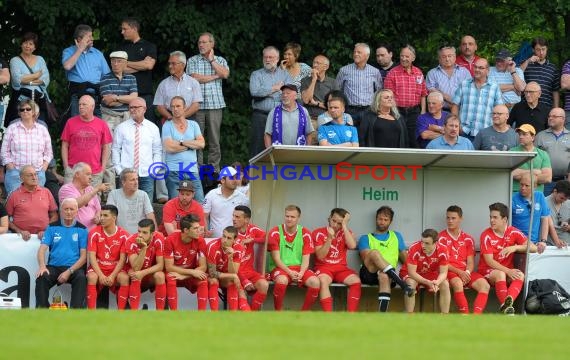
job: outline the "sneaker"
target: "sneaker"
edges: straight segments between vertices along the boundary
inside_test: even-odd
[[[415,295],[415,289],[411,288],[413,287],[407,286],[406,287],[404,290],[404,293],[409,297],[411,297]]]
[[[515,311],[514,307],[510,306],[509,306],[505,308],[504,313],[505,315],[510,316],[515,316]]]
[[[513,296],[508,295],[505,299],[504,303],[502,304],[500,308],[500,312],[506,312],[507,308],[512,307],[514,301],[512,297]]]

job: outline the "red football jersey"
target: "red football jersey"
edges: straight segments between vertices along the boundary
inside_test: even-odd
[[[266,234],[264,230],[253,224],[249,224],[246,229],[245,233],[238,233],[237,242],[243,246],[244,252],[241,260],[240,271],[248,269],[254,271],[254,247],[255,243],[264,243]],[[243,244],[243,239],[251,238],[255,240],[247,244]]]
[[[474,242],[472,236],[462,231],[456,239],[446,229],[439,232],[439,243],[445,245],[449,252],[449,265],[454,267],[463,271],[467,269],[467,257],[475,255],[474,246]]]
[[[125,244],[126,241],[129,236],[128,232],[118,226],[116,232],[113,234],[107,235],[101,226],[96,226],[89,231],[88,252],[95,252],[98,265],[103,270],[113,270],[119,261],[121,253],[126,253]]]
[[[204,256],[206,249],[206,244],[204,238],[194,239],[188,243],[182,242],[181,232],[174,232],[166,238],[164,249],[164,255],[165,259],[174,259],[174,265],[187,269],[194,269],[199,266],[198,259]]]
[[[502,265],[508,268],[513,268],[514,266],[513,259],[514,255],[513,253],[505,257],[500,255],[501,250],[507,247],[515,245],[521,245],[526,243],[527,239],[524,234],[514,227],[512,226],[508,226],[504,233],[503,237],[498,236],[491,228],[487,228],[481,235],[480,240],[481,252],[481,256],[479,261],[478,272],[482,274],[488,273],[492,268],[487,263],[484,258],[483,254],[492,254],[494,259]]]
[[[315,256],[315,266],[330,265],[347,265],[346,258],[347,248],[343,229],[336,233],[334,238],[331,243],[329,251],[324,259],[320,260]],[[314,247],[323,246],[328,235],[327,229],[326,227],[322,227],[313,231],[312,238],[314,242]]]
[[[223,251],[222,246],[221,238],[219,238],[214,240],[207,244],[207,248],[206,255],[208,263],[215,264],[217,271],[228,273],[228,266],[229,258],[227,254]],[[234,251],[233,258],[233,262],[240,264],[241,262],[244,251],[244,249],[242,245],[238,243],[234,243],[233,247]]]
[[[420,275],[431,273],[435,274],[439,273],[439,267],[442,266],[448,265],[448,251],[446,246],[436,242],[436,247],[432,254],[428,255],[423,252],[421,241],[417,241],[409,247],[409,254],[407,259],[407,263],[417,266],[416,272]]]
[[[310,232],[307,228],[303,227],[302,228],[303,247],[302,254],[305,255],[309,255],[313,253],[314,249]],[[280,239],[278,227],[276,226],[270,230],[269,240],[268,245],[268,251],[280,251]],[[283,233],[286,241],[292,244],[297,234],[296,230],[293,234],[288,234],[283,228]],[[283,224],[284,229],[285,227]]]
[[[156,264],[156,256],[163,256],[164,242],[164,237],[162,233],[154,231],[151,241],[147,248],[144,261],[141,270],[149,268]],[[130,270],[131,268],[128,258],[132,255],[138,255],[141,249],[140,245],[136,241],[138,234],[136,233],[130,236],[126,241],[125,245],[127,257],[127,262],[125,267],[126,271]]]

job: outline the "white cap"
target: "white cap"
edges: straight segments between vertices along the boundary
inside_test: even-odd
[[[123,59],[128,60],[128,54],[124,51],[115,51],[110,54],[110,58],[121,58]]]

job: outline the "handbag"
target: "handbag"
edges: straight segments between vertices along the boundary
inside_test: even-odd
[[[29,89],[25,88],[20,89],[20,92],[24,95],[35,100],[39,104],[40,108],[43,108],[46,112],[47,120],[51,122],[57,122],[59,119],[59,114],[56,107],[50,99],[48,93],[47,89],[44,85],[39,85],[40,90],[41,88],[41,93],[35,90],[33,92]],[[31,74],[33,74],[33,70],[31,68],[21,56],[18,56],[26,66]],[[30,96],[28,96],[26,92],[30,92]],[[36,96],[37,92],[40,96]]]
[[[50,310],[68,310],[67,306],[64,301],[63,303],[63,298],[61,290],[60,290],[58,286],[54,292],[52,299],[52,303],[50,305]]]

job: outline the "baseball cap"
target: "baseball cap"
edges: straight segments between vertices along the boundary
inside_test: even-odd
[[[179,192],[181,190],[185,190],[194,191],[194,187],[191,181],[185,180],[181,181],[180,182],[178,188]]]
[[[284,84],[280,89],[282,92],[285,89],[289,89],[294,91],[297,92],[297,88],[296,85],[292,84]]]
[[[128,54],[124,51],[115,51],[111,53],[109,57],[112,58],[121,58],[127,60],[128,60]]]
[[[219,174],[219,178],[220,180],[225,177],[234,177],[238,172],[234,167],[230,166],[225,166],[227,167],[222,168]]]
[[[517,132],[521,131],[527,133],[531,133],[532,135],[536,135],[536,133],[535,129],[532,125],[528,124],[524,124],[522,125],[516,129],[516,133]]]
[[[505,59],[510,58],[512,57],[510,52],[506,49],[500,49],[495,58],[498,59]]]

